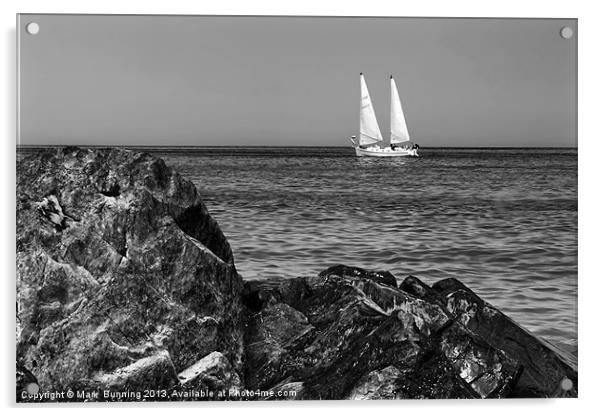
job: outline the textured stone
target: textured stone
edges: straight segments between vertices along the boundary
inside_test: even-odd
[[[213,351],[220,351],[238,371],[242,371],[243,333],[240,298],[242,282],[235,268],[230,247],[215,220],[211,218],[193,184],[182,178],[161,160],[150,155],[115,149],[92,150],[67,148],[37,153],[17,163],[17,361],[35,376],[42,391],[77,387],[96,388],[113,379],[107,376],[167,351],[176,371],[182,371]],[[165,384],[158,377],[156,385]]]
[[[116,370],[109,374],[95,375],[93,381],[104,389],[115,390],[120,392],[129,390],[132,391],[141,392],[147,389],[165,389],[174,386],[178,381],[176,373],[168,352],[162,351],[154,355],[143,358],[125,367]]]
[[[397,283],[395,278],[389,271],[371,271],[355,267],[351,267],[343,265],[335,265],[323,271],[319,274],[319,277],[337,276],[352,279],[362,279],[371,280],[384,285],[388,285],[393,287],[397,287]]]
[[[447,279],[434,284],[433,288],[452,316],[472,332],[478,335],[487,343],[494,346],[522,365],[523,372],[516,385],[510,394],[513,397],[576,397],[578,385],[577,380],[577,363],[573,357],[547,342],[539,338],[520,326],[507,316],[482,299],[456,279]],[[480,380],[485,390],[488,380]],[[570,385],[570,389],[563,389],[563,380],[566,385]],[[570,380],[569,384],[564,380]]]
[[[313,333],[315,329],[308,321],[304,315],[290,306],[282,303],[274,303],[268,305],[260,312],[252,316],[248,325],[247,336],[245,340],[246,375],[247,387],[251,389],[258,388],[267,388],[283,378],[282,367],[287,359],[288,352],[299,348]]]
[[[215,390],[229,390],[233,389],[238,390],[242,387],[240,378],[230,363],[224,355],[218,352],[213,352],[179,374],[178,378],[181,385],[186,388],[194,387]]]
[[[247,283],[245,299],[264,299],[263,303],[253,302],[253,308],[259,307],[247,328],[247,377],[250,387],[265,389],[288,382],[302,383],[301,399],[377,398],[460,398],[501,397],[509,391],[522,370],[520,365],[454,320],[451,314],[438,303],[421,299],[399,289],[363,270],[345,267],[343,272],[323,272],[317,277],[303,278],[305,285],[297,279],[294,285]],[[277,301],[294,297],[285,291],[304,286],[303,297],[295,299],[295,309],[290,311]]]
[[[403,373],[393,366],[389,366],[381,370],[376,370],[372,371],[360,379],[358,383],[352,390],[348,399],[357,400],[383,400],[400,399],[404,398],[400,388],[401,381],[403,377]]]

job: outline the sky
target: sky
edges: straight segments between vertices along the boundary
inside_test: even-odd
[[[476,19],[185,16],[50,15],[21,15],[19,19],[19,143],[26,145],[123,145],[208,146],[274,145],[291,146],[347,146],[349,136],[359,134],[360,72],[364,73],[384,138],[389,136],[389,75],[395,76],[411,137],[422,146],[576,146],[577,26],[576,19]],[[573,28],[574,36],[568,40],[559,35],[564,25]],[[39,33],[31,36],[24,28],[33,21],[39,25]]]

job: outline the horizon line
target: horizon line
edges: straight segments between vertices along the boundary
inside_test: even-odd
[[[348,145],[335,146],[337,145],[324,146],[316,145],[149,145],[129,145],[125,144],[121,145],[76,144],[17,144],[16,148],[53,148],[66,147],[113,148],[164,148],[168,149],[179,148],[353,148]],[[526,145],[522,146],[421,146],[420,149],[435,149],[446,148],[469,149],[534,149],[538,148],[547,149],[577,149],[579,146],[557,146]]]

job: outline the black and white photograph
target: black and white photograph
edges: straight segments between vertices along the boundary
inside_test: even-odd
[[[578,270],[577,18],[564,18],[182,15],[17,14],[16,279],[16,403],[268,401],[553,398],[578,398]]]

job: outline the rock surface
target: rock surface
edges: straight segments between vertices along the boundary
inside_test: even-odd
[[[520,364],[461,325],[440,304],[426,302],[399,289],[372,272],[342,266],[329,269],[315,277],[297,279],[293,282],[248,282],[244,297],[257,312],[251,315],[246,338],[246,376],[248,388],[267,389],[285,379],[303,383],[302,399],[339,399],[351,397],[428,398],[468,398],[503,397],[512,389],[522,370]],[[295,297],[294,307],[281,301],[292,298],[286,291],[291,288],[302,295]],[[398,370],[383,374],[379,371],[392,366]],[[258,309],[257,299],[264,299]],[[388,387],[379,385],[385,379]]]
[[[235,268],[230,246],[216,223],[207,212],[194,185],[181,177],[159,159],[149,155],[114,149],[94,150],[67,148],[43,152],[19,161],[17,170],[17,361],[36,377],[41,390],[76,388],[113,388],[116,384],[150,388],[169,385],[169,380],[178,382],[175,375],[215,350],[222,353],[236,370],[242,373],[243,331],[240,297],[243,283]],[[171,376],[157,375],[167,370]]]
[[[164,389],[174,387],[178,382],[178,378],[171,357],[167,351],[160,351],[157,354],[140,359],[127,367],[121,368],[109,374],[99,374],[94,377],[93,383],[97,383],[98,387],[104,389],[120,391],[142,391],[152,385],[154,389]]]
[[[194,186],[151,155],[113,149],[95,150],[69,148],[44,152],[17,162],[17,400],[28,401],[19,394],[33,386],[43,391],[74,389],[124,391],[162,388],[168,395],[146,400],[215,400],[189,394],[195,391],[218,391],[243,392],[230,400],[461,398],[535,397],[577,397],[577,361],[529,333],[456,280],[449,278],[430,287],[411,275],[398,286],[396,277],[385,271],[370,271],[342,265],[331,267],[317,276],[244,282],[237,273],[229,243],[204,206]]]
[[[287,382],[303,383],[299,393],[303,399],[486,398],[507,397],[577,397],[577,375],[576,362],[519,326],[456,280],[440,281],[431,287],[410,275],[398,287],[381,272],[373,272],[346,266],[335,266],[315,276],[287,280],[246,282],[243,297],[251,314],[246,336],[246,371],[249,387],[265,389]]]
[[[178,378],[182,388],[191,388],[211,390],[217,391],[218,390],[239,391],[242,387],[240,378],[226,357],[222,354],[218,352],[213,352],[179,374]]]
[[[401,394],[401,384],[404,374],[394,366],[389,366],[381,370],[374,370],[367,374],[359,380],[357,384],[352,390],[348,398],[354,400],[382,400],[401,399],[405,397]]]
[[[470,330],[485,339],[489,344],[497,346],[509,356],[519,361],[523,367],[523,372],[516,387],[512,390],[512,395],[518,397],[577,397],[577,362],[575,358],[530,333],[501,312],[480,298],[468,288],[456,279],[447,279],[433,284],[433,290],[445,305],[447,310],[460,322]]]

